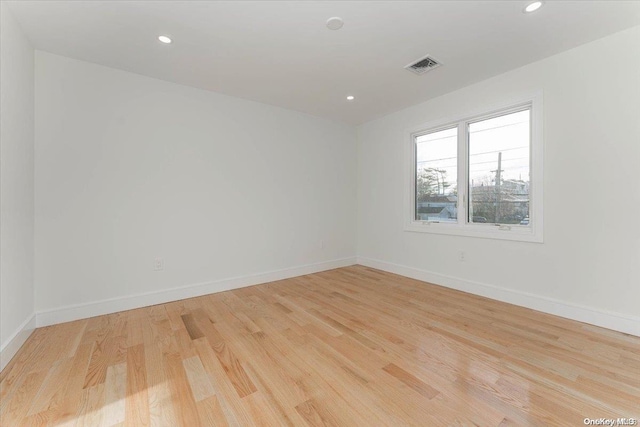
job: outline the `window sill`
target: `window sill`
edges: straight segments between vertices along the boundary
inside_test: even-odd
[[[467,225],[427,222],[422,222],[414,221],[405,225],[404,230],[410,232],[417,232],[468,237],[494,239],[526,242],[543,243],[542,233],[536,233],[534,228],[530,227],[516,226],[510,226],[511,228],[506,230],[494,225]]]

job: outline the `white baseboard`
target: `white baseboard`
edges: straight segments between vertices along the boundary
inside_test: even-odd
[[[0,347],[0,372],[3,370],[30,336],[36,326],[36,313],[32,313],[18,328]]]
[[[121,297],[45,310],[37,312],[37,326],[40,327],[112,313],[184,299],[234,289],[285,279],[347,266],[356,264],[356,257],[341,259],[306,265],[252,275],[231,278],[210,282],[196,284],[159,291]]]
[[[358,264],[450,288],[536,310],[542,312],[602,327],[637,336],[640,336],[640,317],[616,313],[576,304],[569,303],[551,298],[519,291],[507,289],[483,283],[472,281],[406,266],[363,257],[357,257]]]

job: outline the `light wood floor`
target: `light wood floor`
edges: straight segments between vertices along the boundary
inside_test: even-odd
[[[354,266],[287,280],[38,329],[1,375],[0,425],[171,426],[307,426],[440,426],[583,425],[584,418],[640,417],[640,338],[634,337],[358,266]]]

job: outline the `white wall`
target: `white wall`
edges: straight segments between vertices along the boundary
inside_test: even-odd
[[[4,2],[0,3],[0,199],[0,370],[5,366],[35,326],[34,317],[34,289],[33,272],[34,250],[34,65],[34,51]]]
[[[39,325],[217,291],[223,289],[355,263],[356,161],[356,129],[348,126],[304,114],[174,84],[38,51],[36,55],[36,305]],[[165,271],[153,271],[155,257],[164,258]],[[202,286],[165,292],[172,289],[198,284]]]
[[[356,155],[355,132],[351,127],[286,110],[164,82],[42,52],[36,54],[36,164],[35,249],[36,308],[41,325],[211,292],[353,263],[355,231],[357,221],[357,254],[361,263],[639,335],[640,265],[640,182],[636,173],[640,158],[640,84],[640,27],[636,27],[360,126]],[[407,127],[495,104],[538,90],[544,91],[545,187],[545,236],[542,244],[403,232],[403,138]],[[164,257],[165,270],[153,272],[153,259]],[[466,251],[466,262],[458,262],[458,251]]]
[[[358,262],[588,322],[640,335],[640,177],[640,27],[635,27],[365,124],[359,127],[358,164]],[[403,231],[403,147],[406,129],[433,120],[454,116],[541,89],[544,94],[544,244],[524,243]],[[466,251],[466,262],[458,262],[458,253]]]

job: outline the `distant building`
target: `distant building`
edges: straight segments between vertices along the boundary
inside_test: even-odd
[[[526,193],[528,197],[529,189],[529,182],[524,181],[520,180],[504,180],[502,183],[502,187],[503,191],[506,191],[520,193]]]
[[[435,196],[427,196],[417,203],[417,219],[425,221],[451,220],[457,218],[457,196],[433,195]]]
[[[474,216],[481,216],[486,218],[487,222],[493,223],[493,222],[517,224],[522,220],[529,215],[529,183],[521,180],[504,180],[499,188],[493,185],[485,185],[473,186],[470,190],[471,209]]]

